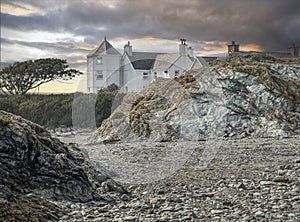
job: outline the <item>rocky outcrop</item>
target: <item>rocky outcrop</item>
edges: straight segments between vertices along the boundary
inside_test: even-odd
[[[189,71],[173,79],[158,79],[140,92],[127,94],[124,98],[122,103],[102,125],[91,139],[92,142],[96,142],[116,140],[134,140],[147,139],[157,141],[167,141],[187,139],[192,140],[204,139],[208,137],[229,137],[240,138],[248,136],[261,137],[288,136],[300,133],[300,64],[283,61],[267,55],[256,53],[244,53],[242,54],[234,54],[222,60],[218,60],[203,68],[198,70]]]
[[[65,144],[56,139],[51,137],[48,131],[37,125],[18,116],[0,110],[0,205],[5,207],[16,209],[20,208],[21,211],[16,210],[16,213],[25,214],[39,215],[44,219],[49,217],[52,221],[51,210],[59,209],[52,204],[47,202],[46,199],[59,200],[64,200],[81,202],[106,200],[102,197],[103,192],[102,185],[108,187],[105,192],[110,191],[120,192],[121,193],[126,192],[123,188],[107,176],[90,165],[75,144]],[[5,220],[12,216],[9,214]],[[43,215],[39,214],[42,210]],[[12,212],[13,215],[18,216]]]
[[[68,213],[68,210],[60,207],[55,204],[48,201],[37,196],[21,194],[12,191],[7,187],[3,185],[0,185],[0,221],[10,222],[21,221],[58,221],[60,217]]]

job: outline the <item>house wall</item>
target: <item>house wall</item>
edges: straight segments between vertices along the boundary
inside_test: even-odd
[[[132,92],[139,91],[151,83],[152,77],[151,72],[148,70],[134,70],[133,68],[131,69],[128,67],[125,72],[124,70],[125,83],[123,87],[122,86],[122,91],[125,92]],[[144,78],[144,73],[147,73],[147,78]]]
[[[125,53],[122,60],[123,62],[123,63],[121,67],[120,78],[120,83],[121,91],[126,92],[130,91],[129,90],[129,86],[127,85],[128,81],[132,78],[132,75],[135,75],[135,72],[133,67],[127,55]]]
[[[88,92],[92,92],[95,93],[101,88],[106,87],[111,84],[114,83],[119,86],[120,84],[119,78],[119,74],[120,60],[121,56],[117,55],[109,55],[102,53],[104,54],[93,55],[95,56],[89,57],[88,58],[88,69],[87,73],[88,88]],[[103,78],[101,79],[97,79],[97,75],[99,75],[98,71],[102,72]],[[101,64],[97,64],[97,58],[98,58],[100,57],[102,58],[102,62]]]
[[[169,78],[174,78],[175,76],[175,71],[179,71],[179,74],[183,73],[184,71],[189,70],[192,65],[193,62],[191,60],[188,56],[180,56],[175,62],[169,69],[168,71],[169,73]]]
[[[94,86],[94,80],[93,76],[94,78],[93,72],[94,74],[93,61],[93,57],[87,57],[87,92],[89,93],[95,91],[93,90]]]
[[[153,79],[153,77],[150,70],[138,70],[136,71],[136,75],[137,83],[138,83],[135,88],[139,90],[143,89],[145,87],[150,84]],[[144,73],[146,74],[147,72],[147,75],[144,75]],[[148,78],[145,78],[146,77]]]
[[[156,72],[156,76],[162,78],[169,78],[169,72],[166,68],[166,70],[152,70],[151,72],[154,80],[155,73],[153,72]],[[167,71],[167,73],[164,72]]]

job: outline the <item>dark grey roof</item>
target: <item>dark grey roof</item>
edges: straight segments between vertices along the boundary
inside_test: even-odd
[[[101,43],[99,47],[95,49],[91,52],[88,54],[88,58],[90,56],[94,56],[96,54],[100,54],[106,51],[107,54],[112,55],[121,55],[106,39],[106,37],[102,43]]]
[[[134,52],[133,51],[132,56],[128,56],[134,68],[134,69],[145,70],[151,70],[156,59],[157,55],[162,54],[162,53],[143,52],[142,52]]]

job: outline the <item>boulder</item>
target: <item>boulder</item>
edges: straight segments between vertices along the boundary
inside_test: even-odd
[[[15,115],[0,110],[0,184],[5,186],[17,193],[26,194],[30,193],[38,195],[44,198],[48,198],[58,200],[66,200],[84,202],[102,199],[100,190],[101,184],[111,179],[103,173],[97,170],[87,161],[82,153],[75,144],[65,144],[56,139],[51,137],[50,133],[40,126]],[[115,187],[119,187],[117,191],[124,190],[121,186],[115,183]]]
[[[10,222],[21,221],[59,221],[59,218],[66,214],[67,214],[68,210],[64,209],[57,205],[39,197],[38,196],[21,194],[12,191],[7,187],[3,185],[0,185],[0,221]]]
[[[91,142],[130,140],[172,141],[177,140],[199,140],[211,137],[220,137],[241,138],[249,136],[256,137],[266,137],[289,136],[300,134],[300,64],[295,62],[291,63],[260,53],[237,53],[223,59],[213,61],[210,65],[197,70],[191,70],[173,79],[165,79],[159,78],[141,91],[136,93],[128,93],[124,98],[120,106],[116,108],[109,118],[103,122],[101,126],[90,139]]]

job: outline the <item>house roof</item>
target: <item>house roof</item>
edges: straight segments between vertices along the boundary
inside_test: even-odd
[[[207,61],[201,56],[196,56],[196,58],[195,63],[197,59],[198,61],[202,66],[206,64]]]
[[[103,53],[104,52],[106,52],[106,54],[113,55],[121,55],[106,39],[105,37],[103,41],[100,45],[100,46],[92,51],[87,55],[88,57]]]
[[[153,68],[153,64],[154,64],[157,57],[157,56],[161,54],[161,53],[143,52],[132,52],[132,56],[128,56],[134,68],[134,69],[145,70],[149,70]]]
[[[155,62],[153,66],[153,69],[160,70],[167,69],[178,59],[179,55],[178,53],[169,53],[167,54],[161,54],[157,56]]]

